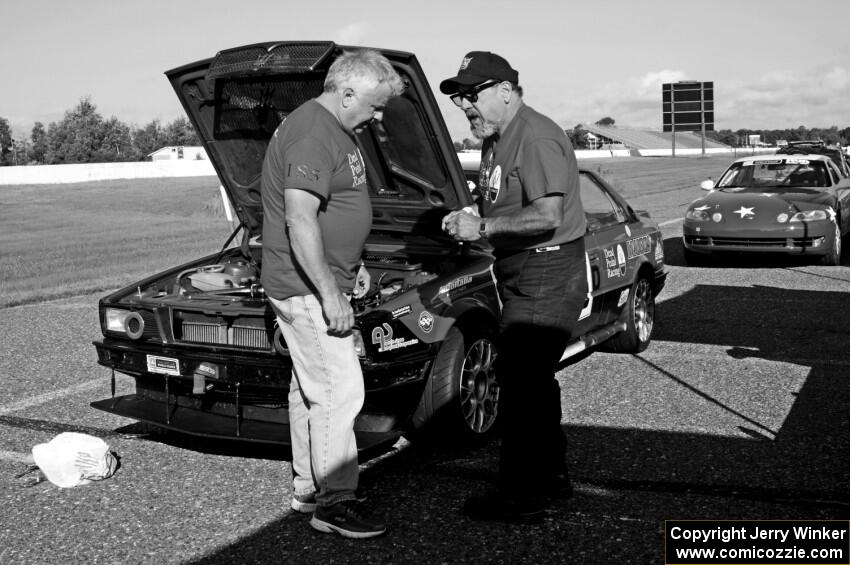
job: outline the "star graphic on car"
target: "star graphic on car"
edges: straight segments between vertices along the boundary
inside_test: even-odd
[[[828,207],[827,210],[826,210],[829,216],[829,220],[833,222],[837,221],[836,220],[836,214],[835,210],[831,207]]]
[[[739,214],[742,220],[743,219],[749,216],[754,216],[754,207],[747,207],[741,206],[740,210],[735,210],[733,213]]]

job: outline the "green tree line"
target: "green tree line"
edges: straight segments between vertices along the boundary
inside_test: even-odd
[[[163,125],[157,119],[139,128],[126,124],[113,117],[105,120],[89,97],[83,97],[75,107],[65,112],[63,119],[45,126],[41,121],[35,123],[28,138],[14,139],[8,120],[0,116],[0,166],[36,164],[60,164],[141,161],[146,160],[149,154],[164,146],[196,146],[201,144],[193,128],[186,118],[182,117]]]
[[[759,135],[762,142],[768,145],[775,145],[779,141],[801,141],[820,140],[829,145],[839,145],[843,146],[850,145],[850,127],[839,129],[836,125],[829,128],[809,128],[801,125],[793,129],[739,129],[734,131],[727,129],[706,132],[706,137],[731,146],[743,146],[748,144],[748,135]]]

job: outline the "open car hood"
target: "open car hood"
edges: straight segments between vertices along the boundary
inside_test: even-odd
[[[268,141],[280,122],[296,107],[321,93],[327,69],[338,54],[348,48],[331,42],[276,42],[256,44],[222,51],[211,58],[170,70],[166,74],[196,130],[241,221],[251,235],[261,234],[263,218],[260,185],[262,165]],[[447,211],[469,204],[471,200],[463,172],[431,89],[414,54],[379,49],[391,62],[407,85],[404,94],[389,101],[380,123],[374,122],[356,137],[365,161],[373,213],[373,231],[387,231],[441,237],[440,220]]]

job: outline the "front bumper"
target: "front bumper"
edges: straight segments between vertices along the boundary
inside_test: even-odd
[[[243,408],[236,408],[230,415],[187,406],[181,397],[170,397],[168,401],[149,398],[138,394],[133,394],[96,401],[90,404],[93,408],[154,425],[158,427],[185,434],[209,438],[236,440],[264,444],[291,445],[287,410],[282,408],[269,419],[255,419],[257,414]],[[387,417],[377,417],[373,415],[361,415],[354,424],[358,449],[361,451],[395,441],[401,434]]]
[[[204,351],[191,351],[140,344],[132,344],[107,339],[94,342],[98,352],[98,363],[112,370],[112,397],[90,403],[94,408],[190,435],[255,442],[289,445],[288,394],[291,371],[288,357],[242,356]],[[417,361],[389,366],[377,364],[364,367],[366,398],[363,409],[354,423],[359,449],[366,449],[398,437],[421,396],[429,363]],[[116,371],[135,378],[135,394],[114,397]],[[171,372],[151,372],[151,357],[172,362]],[[203,365],[217,367],[215,377],[198,369]]]
[[[688,251],[705,253],[718,252],[742,252],[821,255],[829,253],[832,248],[835,228],[833,223],[826,221],[812,222],[791,226],[757,229],[750,228],[746,229],[730,228],[715,224],[687,222],[683,223],[683,245]]]

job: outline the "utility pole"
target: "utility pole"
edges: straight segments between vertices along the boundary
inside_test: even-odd
[[[704,158],[705,155],[705,134],[706,130],[705,109],[705,92],[704,83],[700,83],[700,105],[701,127],[701,153]]]

